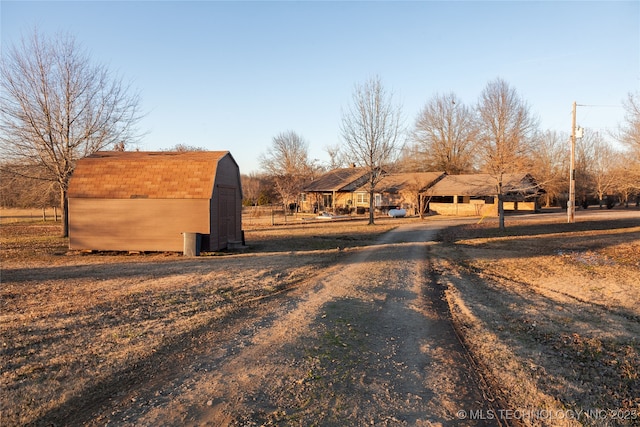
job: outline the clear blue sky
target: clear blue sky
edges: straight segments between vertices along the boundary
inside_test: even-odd
[[[147,114],[139,126],[146,134],[139,147],[143,150],[167,149],[179,143],[215,150],[230,150],[244,174],[259,170],[258,158],[277,134],[291,129],[309,141],[311,158],[327,161],[324,147],[340,143],[339,128],[342,109],[349,105],[355,84],[377,75],[402,106],[408,125],[412,126],[419,111],[434,94],[454,91],[466,104],[473,105],[488,82],[500,76],[516,89],[540,118],[543,129],[570,132],[572,101],[593,106],[578,107],[578,125],[604,132],[615,129],[625,116],[620,104],[629,92],[640,91],[640,1],[561,2],[484,1],[348,2],[219,2],[215,1],[17,2],[2,0],[0,14],[2,49],[38,28],[41,33],[71,32],[97,62],[103,63],[132,83],[142,96],[142,111]]]

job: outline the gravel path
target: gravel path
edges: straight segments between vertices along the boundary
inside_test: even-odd
[[[481,381],[452,327],[442,289],[431,279],[429,253],[435,246],[433,239],[438,229],[448,224],[444,222],[402,226],[386,234],[379,244],[349,254],[333,267],[321,271],[296,289],[240,309],[231,322],[216,324],[189,339],[189,345],[182,345],[179,352],[167,351],[166,358],[158,358],[155,366],[141,366],[140,386],[129,384],[128,391],[104,407],[105,411],[82,422],[95,425],[355,425],[457,425],[496,425],[494,420],[459,420],[458,411],[490,411],[490,406],[479,385]]]

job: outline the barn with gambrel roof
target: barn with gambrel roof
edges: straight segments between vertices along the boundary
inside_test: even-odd
[[[242,193],[239,167],[228,151],[200,152],[99,152],[78,161],[69,185],[69,248],[77,250],[156,251],[183,251],[185,233],[197,236],[201,251],[217,251],[242,241]]]

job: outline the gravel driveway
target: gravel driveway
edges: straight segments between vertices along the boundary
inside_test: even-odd
[[[450,323],[447,305],[442,296],[444,290],[431,279],[429,253],[437,247],[433,239],[439,228],[449,224],[447,221],[403,225],[388,233],[375,245],[349,253],[333,266],[319,272],[294,289],[240,309],[231,320],[195,333],[183,352],[167,351],[166,358],[157,358],[157,366],[140,366],[145,377],[126,385],[126,390],[81,423],[95,425],[351,425],[457,425],[496,425],[496,421],[459,419],[459,411],[491,411],[486,389]]]

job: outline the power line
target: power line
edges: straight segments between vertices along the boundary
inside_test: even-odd
[[[577,106],[586,107],[592,107],[611,108],[623,108],[623,105],[620,104],[616,105],[596,104],[576,104]]]

